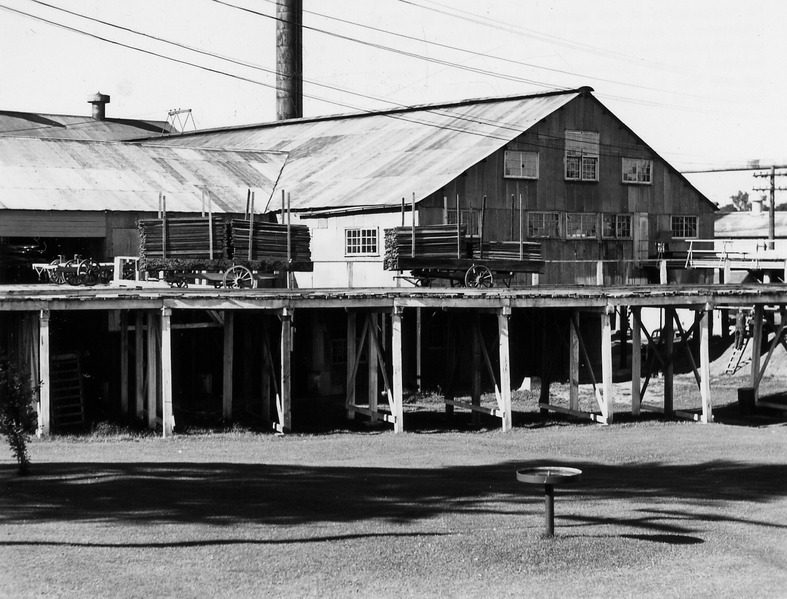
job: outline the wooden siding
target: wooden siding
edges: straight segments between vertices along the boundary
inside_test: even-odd
[[[107,231],[106,216],[104,212],[66,211],[62,212],[46,211],[5,210],[0,213],[0,237],[39,237],[62,238],[106,238]]]
[[[632,234],[638,212],[648,215],[648,254],[656,257],[656,239],[670,238],[670,215],[696,215],[698,219],[698,237],[707,239],[713,237],[714,207],[682,177],[592,96],[580,96],[541,121],[506,146],[475,165],[419,205],[419,219],[422,224],[444,223],[444,204],[452,211],[459,194],[462,209],[481,210],[486,195],[484,238],[492,240],[519,240],[519,197],[521,193],[525,211],[557,211],[565,226],[565,214],[570,212],[625,214],[632,215]],[[566,239],[564,230],[562,239],[540,239],[547,264],[541,283],[596,283],[596,260],[604,260],[605,283],[645,282],[646,274],[634,261],[637,257],[633,239],[601,239],[600,220],[598,238]],[[566,181],[564,177],[564,139],[566,130],[598,131],[600,135],[598,182]],[[503,177],[505,150],[537,151],[539,156],[539,176],[537,180],[515,179]],[[651,184],[622,183],[622,157],[653,160]],[[675,239],[671,249],[680,251],[686,243]]]

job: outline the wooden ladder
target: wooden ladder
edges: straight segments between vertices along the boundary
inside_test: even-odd
[[[65,428],[84,425],[85,421],[85,412],[80,360],[78,354],[70,353],[51,357],[51,371],[50,375],[53,427],[58,428]]]
[[[744,340],[743,345],[739,348],[735,348],[726,366],[724,373],[727,374],[734,374],[739,368],[746,364],[741,364],[743,354],[744,354],[749,342],[749,338],[747,336]]]

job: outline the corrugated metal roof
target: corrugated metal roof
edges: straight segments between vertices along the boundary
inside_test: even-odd
[[[199,212],[202,208],[203,189],[212,199],[214,212],[244,213],[246,206],[247,189],[255,189],[258,212],[270,196],[286,158],[284,153],[239,151],[197,148],[183,148],[107,142],[0,137],[0,209],[55,210],[157,211],[159,192],[166,194],[168,212]]]
[[[85,116],[55,115],[9,111],[0,111],[0,136],[28,137],[106,141],[114,141],[139,138],[173,131],[170,125],[165,121],[156,121],[110,118],[100,120]]]
[[[578,96],[581,89],[566,92],[472,101],[437,106],[433,105],[400,110],[295,120],[254,126],[219,129],[148,140],[152,143],[173,146],[207,147],[286,151],[288,158],[273,197],[278,198],[283,189],[291,195],[291,207],[295,210],[344,208],[352,206],[399,206],[403,197],[411,200],[413,192],[417,201],[429,196],[476,163],[493,153],[550,114]],[[278,204],[272,204],[270,210],[278,210]]]

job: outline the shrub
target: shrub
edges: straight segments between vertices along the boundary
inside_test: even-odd
[[[37,423],[37,417],[34,407],[35,395],[29,378],[22,375],[12,364],[5,362],[0,365],[0,432],[6,436],[14,456],[17,460],[19,465],[19,474],[27,474],[29,463],[29,458],[27,450],[27,442],[34,431]]]

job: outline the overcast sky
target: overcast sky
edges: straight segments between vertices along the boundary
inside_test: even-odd
[[[754,3],[725,0],[658,0],[654,2],[590,0],[304,0],[304,111],[307,116],[482,97],[528,93],[590,85],[603,103],[679,170],[744,166],[751,160],[787,165],[784,57],[787,53],[787,1],[764,0]],[[275,0],[0,0],[0,109],[61,114],[90,115],[87,96],[98,91],[112,96],[106,114],[113,117],[166,119],[168,109],[190,108],[199,128],[270,121],[275,119]],[[713,201],[725,203],[739,189],[753,194],[752,187],[764,184],[747,173],[689,176]],[[56,8],[91,17],[92,21]]]

